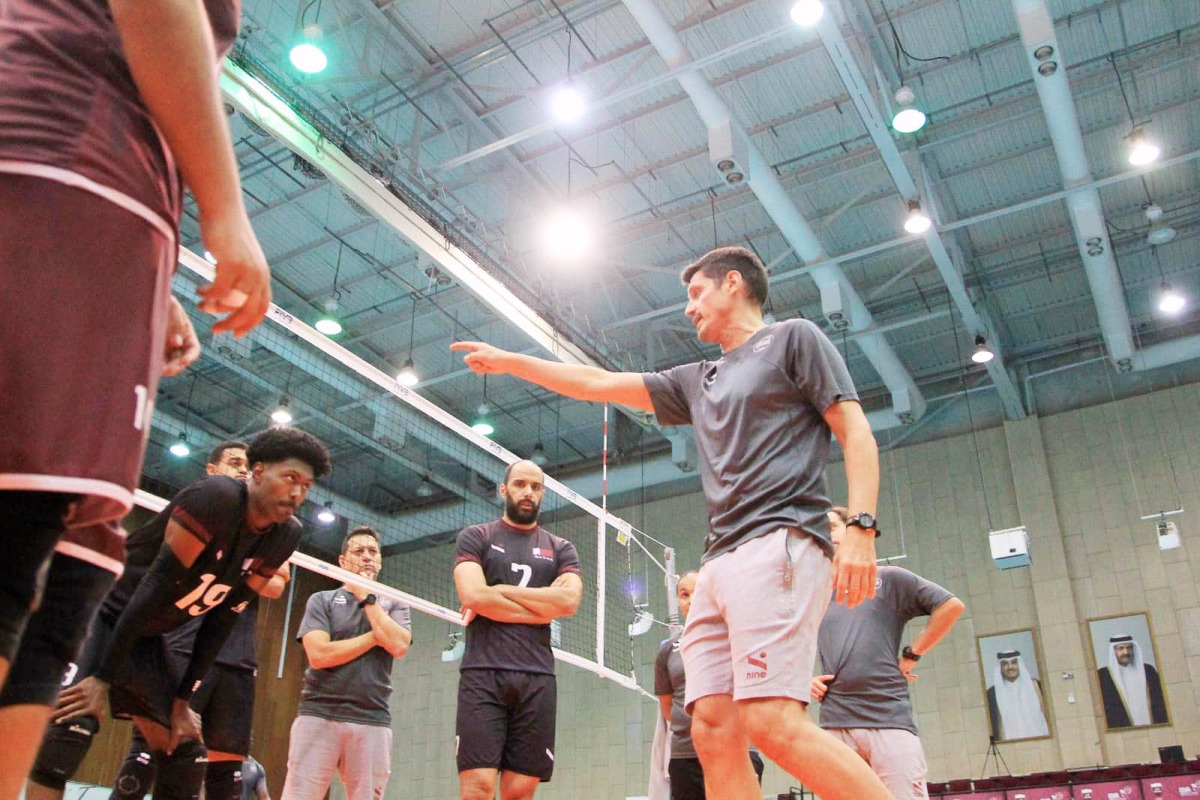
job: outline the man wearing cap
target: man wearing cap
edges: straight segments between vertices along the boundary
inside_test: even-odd
[[[1023,664],[1020,650],[1007,650],[996,653],[997,661],[993,669],[992,687],[987,690],[988,704],[993,736],[996,741],[1036,738],[1049,735],[1049,728],[1042,702],[1041,683],[1031,677]]]
[[[1163,691],[1157,669],[1143,660],[1140,646],[1129,633],[1109,637],[1108,666],[1099,668],[1100,686],[1107,724],[1110,729],[1168,723],[1168,719]]]

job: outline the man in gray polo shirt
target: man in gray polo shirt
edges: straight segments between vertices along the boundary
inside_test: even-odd
[[[380,800],[389,775],[392,734],[389,706],[392,664],[407,653],[411,640],[410,607],[349,583],[338,589],[314,594],[309,600],[298,633],[309,661],[297,716],[291,730],[287,773],[282,800],[323,800],[337,770],[350,800]],[[378,532],[366,525],[352,529],[344,539],[339,564],[343,569],[374,580],[382,564]]]
[[[883,784],[851,749],[809,721],[805,712],[817,647],[816,636],[833,585],[838,601],[852,607],[875,594],[875,513],[879,482],[877,446],[843,359],[828,338],[812,323],[800,318],[767,324],[762,311],[767,295],[767,274],[760,259],[744,247],[715,249],[682,271],[688,299],[685,312],[702,342],[720,346],[721,356],[649,374],[611,372],[590,366],[558,363],[506,351],[478,341],[451,344],[475,373],[510,374],[575,399],[621,404],[652,412],[663,426],[692,424],[711,525],[690,616],[680,640],[687,677],[686,702],[692,713],[692,737],[703,766],[707,795],[724,800],[760,800],[761,791],[746,753],[750,742],[824,800],[891,800]],[[835,557],[829,537],[825,475],[832,433],[844,454],[852,528]]]
[[[921,800],[926,797],[927,764],[914,720],[908,682],[916,680],[913,666],[950,631],[965,605],[948,590],[900,567],[884,566],[878,570],[875,597],[852,609],[831,603],[820,626],[818,640],[823,674],[812,679],[812,695],[821,702],[820,726],[853,748],[873,769],[896,800]],[[846,509],[834,508],[829,513],[831,536],[837,548],[845,535]],[[931,615],[925,629],[901,650],[900,642],[906,624],[915,617]]]

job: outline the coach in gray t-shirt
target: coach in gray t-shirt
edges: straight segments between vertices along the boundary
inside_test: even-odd
[[[823,674],[813,679],[812,690],[814,698],[821,701],[820,725],[859,753],[865,759],[897,800],[919,800],[926,797],[926,764],[913,715],[908,682],[917,679],[912,670],[917,661],[948,633],[965,606],[948,590],[903,568],[887,566],[878,569],[875,597],[854,608],[830,604],[817,634]],[[932,615],[923,632],[901,651],[901,638],[906,624],[915,617]],[[829,514],[831,533],[836,547],[845,531],[845,509],[835,508]]]
[[[297,716],[290,734],[288,769],[282,800],[321,800],[328,791],[335,771],[339,772],[349,800],[377,800],[382,796],[390,771],[391,736],[389,703],[393,662],[406,654],[411,641],[410,609],[406,605],[376,595],[349,582],[341,588],[314,594],[309,600],[298,633],[309,661]],[[362,525],[349,532],[344,541],[339,566],[371,580],[376,579],[382,562],[378,533]]]

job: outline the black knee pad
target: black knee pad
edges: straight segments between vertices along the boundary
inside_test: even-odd
[[[16,656],[25,626],[36,608],[43,588],[50,555],[65,529],[64,517],[76,496],[49,492],[15,491],[0,491],[0,515],[6,529],[0,547],[0,560],[5,565],[0,580],[0,657],[12,662]]]
[[[156,772],[153,756],[143,741],[139,742],[140,737],[135,732],[134,745],[128,753],[116,778],[110,800],[140,800],[153,789]]]
[[[186,740],[178,745],[170,756],[160,753],[156,754],[157,776],[154,785],[153,795],[158,800],[197,800],[203,787],[206,770],[208,764],[207,751],[202,743],[192,740]]]
[[[35,783],[52,789],[63,790],[66,782],[74,775],[90,748],[94,736],[99,729],[99,723],[96,717],[89,715],[72,719],[49,727],[44,736],[29,776]]]
[[[40,606],[30,619],[25,629],[17,655],[10,667],[8,679],[0,693],[0,707],[20,704],[53,705],[59,693],[64,675],[70,663],[75,660],[90,623],[103,598],[115,579],[112,572],[79,559],[55,552],[49,563],[49,579]]]
[[[206,800],[241,800],[243,787],[242,761],[210,761],[207,767],[205,781],[205,794]]]

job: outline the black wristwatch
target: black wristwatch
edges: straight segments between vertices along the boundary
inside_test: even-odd
[[[913,651],[909,645],[905,645],[901,654],[903,658],[916,662],[920,660],[921,656]]]
[[[866,530],[874,530],[876,538],[880,537],[881,531],[878,527],[876,518],[872,515],[864,512],[851,516],[846,522],[846,527],[853,526]]]
[[[358,606],[361,608],[365,608],[366,606],[375,604],[379,601],[377,595],[373,593],[369,593],[366,597],[359,601]]]

